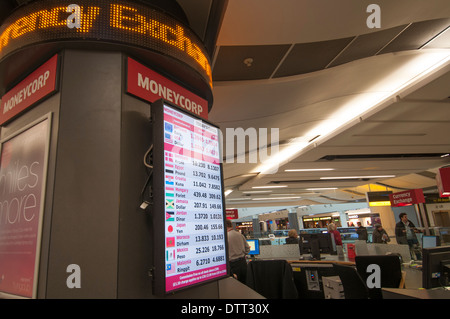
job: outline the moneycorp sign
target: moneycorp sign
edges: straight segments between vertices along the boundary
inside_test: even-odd
[[[136,46],[152,50],[174,58],[188,65],[200,73],[208,84],[212,87],[212,73],[209,58],[200,39],[188,28],[173,18],[148,6],[128,1],[119,1],[100,0],[94,1],[78,0],[43,0],[32,2],[17,9],[6,19],[0,28],[0,60],[16,50],[35,44],[58,41],[76,41],[85,40],[118,43]]]

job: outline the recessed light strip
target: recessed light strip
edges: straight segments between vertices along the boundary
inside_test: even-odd
[[[276,200],[293,199],[298,199],[302,197],[271,197],[269,198],[253,198],[252,200]]]
[[[330,171],[335,170],[332,168],[320,168],[316,169],[286,169],[285,172],[306,172],[323,171]]]
[[[259,189],[274,188],[284,188],[289,186],[285,185],[278,185],[276,186],[255,186],[251,188],[254,189]]]
[[[324,180],[328,180],[345,179],[364,179],[368,178],[372,179],[379,178],[392,178],[397,176],[395,175],[379,175],[377,176],[350,176],[332,177],[322,177],[319,179]]]
[[[301,136],[293,139],[286,148],[271,157],[256,168],[256,171],[262,174],[275,174],[279,167],[285,164],[301,153],[311,144],[304,137],[321,135],[321,138],[325,138],[330,137],[334,134],[362,116],[366,116],[370,113],[385,107],[387,103],[391,104],[392,99],[409,88],[419,83],[432,73],[440,71],[450,63],[450,53],[446,50],[440,51],[429,51],[432,53],[423,53],[408,61],[408,68],[401,64],[398,69],[394,69],[390,75],[381,80],[388,87],[393,88],[388,92],[380,92],[377,94],[369,97],[363,96],[340,107],[333,121],[324,121],[312,130]]]

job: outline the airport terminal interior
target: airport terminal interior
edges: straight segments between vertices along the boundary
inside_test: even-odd
[[[448,0],[277,0],[0,0],[0,299],[316,299],[450,299],[450,4]]]

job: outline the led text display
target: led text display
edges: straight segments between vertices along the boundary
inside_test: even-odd
[[[189,65],[199,72],[212,87],[212,75],[209,60],[201,42],[193,32],[173,18],[150,7],[127,1],[111,1],[101,0],[93,2],[84,0],[76,1],[80,9],[77,15],[77,27],[69,27],[68,19],[74,18],[74,13],[67,8],[75,1],[51,0],[44,0],[31,3],[16,10],[4,23],[0,28],[0,59],[20,48],[39,43],[62,40],[83,40],[115,42],[129,44],[150,49],[168,55]]]

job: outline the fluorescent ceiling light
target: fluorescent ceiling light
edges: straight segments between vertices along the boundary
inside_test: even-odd
[[[322,177],[319,179],[326,180],[345,179],[357,179],[374,178],[389,178],[396,177],[396,175],[380,175],[376,176],[350,176],[332,177]]]
[[[275,200],[292,199],[298,199],[302,197],[271,197],[269,198],[254,198],[251,200]]]
[[[255,186],[251,188],[256,189],[274,188],[284,188],[288,186],[286,185],[278,185],[276,186]]]
[[[225,193],[224,191],[225,197],[229,195],[229,194],[233,192],[233,189],[229,189],[225,191]]]
[[[337,132],[354,121],[371,112],[384,107],[397,96],[409,88],[417,84],[431,74],[440,70],[448,65],[450,61],[450,55],[449,50],[434,50],[426,51],[422,50],[421,53],[415,56],[395,69],[388,75],[375,84],[372,94],[364,94],[356,96],[352,101],[337,108],[336,113],[329,117],[329,120],[325,120],[302,136],[294,138],[287,146],[269,158],[256,168],[255,171],[261,174],[273,174],[277,172],[279,167],[287,163],[297,156],[307,147]],[[318,139],[311,140],[311,137],[321,135]],[[365,91],[371,92],[370,88]]]
[[[332,168],[320,168],[316,169],[286,169],[285,172],[305,172],[322,171],[330,171],[335,170]]]
[[[339,188],[331,187],[329,188],[311,188],[305,189],[310,191],[323,190],[335,190]]]
[[[263,191],[243,191],[242,193],[248,194],[259,193],[269,193],[274,191],[271,190],[267,190]]]

